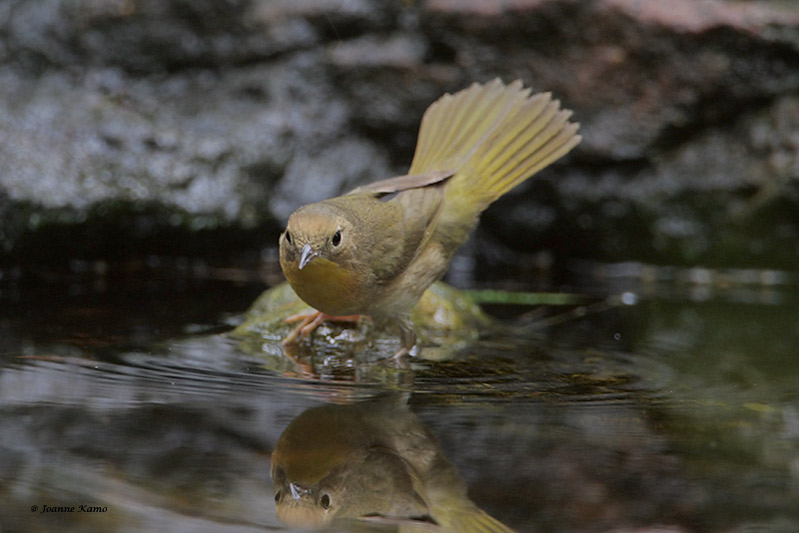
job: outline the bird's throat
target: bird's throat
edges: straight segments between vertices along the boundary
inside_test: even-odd
[[[361,290],[359,286],[357,273],[351,269],[321,257],[315,257],[300,270],[296,261],[283,270],[286,277],[297,295],[304,301],[316,309],[330,315],[341,315],[362,314],[360,307]]]

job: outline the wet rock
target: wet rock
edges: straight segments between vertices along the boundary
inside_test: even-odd
[[[10,3],[0,15],[8,29],[2,49],[9,61],[0,71],[3,98],[0,112],[0,234],[2,258],[25,262],[36,242],[36,256],[95,255],[96,243],[79,237],[100,233],[123,249],[134,241],[149,242],[177,236],[174,253],[187,253],[182,240],[204,231],[209,241],[228,238],[231,230],[273,229],[248,246],[271,243],[277,223],[266,207],[272,205],[280,220],[287,215],[284,188],[293,201],[312,190],[299,178],[318,177],[320,168],[333,177],[347,176],[345,184],[334,181],[320,191],[335,195],[344,187],[389,174],[384,157],[375,147],[347,129],[347,102],[332,92],[320,67],[326,52],[312,47],[320,38],[315,27],[334,21],[371,20],[368,9],[356,2],[325,11],[306,3],[303,9],[266,3],[124,2],[83,2]],[[57,237],[65,231],[77,237],[65,248]],[[283,176],[285,187],[272,191]]]
[[[240,350],[251,355],[273,359],[284,368],[287,363],[284,353],[297,352],[295,359],[299,361],[309,359],[308,365],[316,372],[330,371],[325,365],[343,366],[350,370],[368,360],[389,360],[399,347],[399,333],[394,324],[378,324],[365,317],[356,325],[325,322],[306,338],[299,337],[298,348],[283,347],[280,342],[296,326],[286,322],[287,318],[314,311],[298,298],[287,282],[267,290],[256,300],[248,311],[245,319],[230,335],[239,341]],[[451,359],[459,352],[477,340],[480,328],[489,326],[491,321],[476,303],[465,293],[440,282],[432,285],[424,294],[410,314],[418,339],[418,347],[415,356],[427,360]]]
[[[799,151],[795,133],[799,115],[799,101],[793,95],[776,98],[772,104],[745,112],[733,124],[702,129],[691,136],[690,140],[663,151],[645,163],[607,167],[597,172],[583,169],[551,180],[534,183],[528,196],[501,200],[499,209],[489,212],[485,217],[488,229],[508,246],[516,246],[525,241],[525,232],[532,231],[539,246],[558,249],[568,256],[612,261],[634,258],[669,264],[794,269],[799,246],[799,220],[795,215],[799,200]]]
[[[403,3],[244,0],[212,1],[49,0],[41,2],[9,1],[0,8],[0,262],[22,263],[31,260],[147,252],[150,245],[170,238],[172,253],[187,253],[186,241],[201,235],[210,250],[225,238],[239,247],[271,246],[287,214],[298,205],[347,190],[353,185],[403,172],[411,160],[418,123],[424,109],[444,92],[496,77],[522,80],[536,90],[551,90],[582,124],[583,142],[575,152],[487,212],[476,244],[464,252],[480,272],[495,272],[543,249],[563,258],[781,268],[794,268],[797,245],[797,138],[799,74],[799,7],[780,2],[680,0],[666,4],[625,0],[488,0]],[[92,241],[98,234],[108,244],[100,253]],[[230,241],[231,232],[246,236]]]

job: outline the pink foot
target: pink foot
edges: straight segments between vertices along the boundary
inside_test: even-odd
[[[300,322],[296,327],[291,330],[287,336],[283,339],[282,344],[286,345],[294,342],[298,336],[306,337],[316,329],[319,325],[325,321],[346,322],[351,322],[355,324],[360,322],[362,315],[346,315],[342,316],[336,315],[330,315],[317,311],[313,312],[293,315],[285,319],[286,323]]]

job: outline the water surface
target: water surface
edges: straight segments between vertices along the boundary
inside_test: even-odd
[[[618,281],[611,287],[580,279],[565,289],[590,292],[596,303],[587,307],[539,310],[521,307],[489,307],[500,324],[452,362],[416,362],[412,368],[385,373],[363,372],[341,377],[308,377],[243,353],[223,333],[264,287],[254,277],[174,281],[133,277],[122,280],[53,279],[49,284],[3,281],[0,297],[0,530],[5,531],[97,531],[120,530],[220,531],[291,531],[277,519],[269,470],[271,454],[283,430],[302,413],[316,406],[379,402],[388,389],[430,433],[467,488],[470,499],[496,519],[520,531],[616,531],[662,527],[667,531],[793,531],[799,528],[799,332],[796,286],[705,287]],[[343,524],[340,530],[395,530],[395,524]],[[625,305],[604,297],[626,293]],[[44,512],[61,507],[76,507],[75,512]]]

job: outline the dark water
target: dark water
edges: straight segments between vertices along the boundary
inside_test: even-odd
[[[794,284],[723,286],[618,281],[611,287],[580,279],[570,289],[587,290],[601,302],[605,295],[627,293],[624,303],[542,311],[519,307],[490,307],[502,324],[455,361],[417,364],[386,381],[314,379],[274,368],[268,361],[243,354],[222,333],[264,288],[255,276],[210,276],[177,280],[151,275],[1,282],[0,303],[0,531],[289,531],[277,518],[269,470],[270,456],[283,430],[304,411],[320,405],[379,405],[389,385],[405,415],[428,430],[467,488],[470,499],[495,518],[520,531],[799,531],[799,295]],[[394,530],[397,526],[344,524],[341,530]],[[40,512],[45,508],[74,507],[74,511]]]

